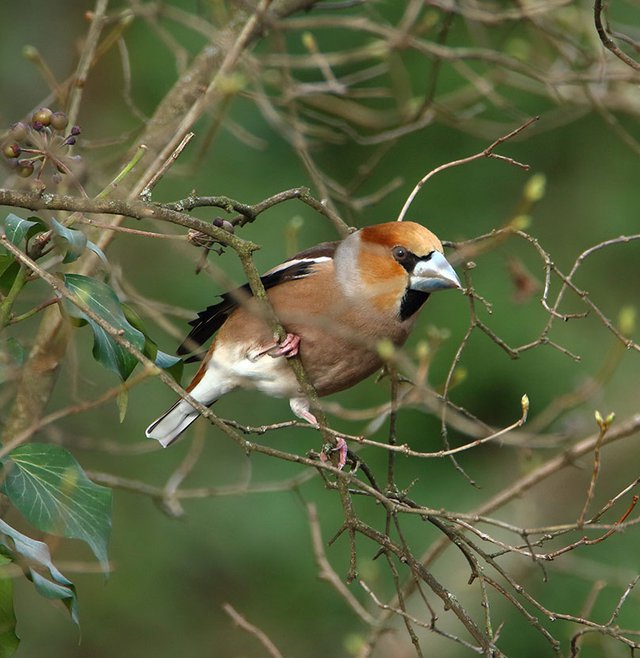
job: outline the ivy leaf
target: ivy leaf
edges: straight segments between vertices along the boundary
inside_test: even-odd
[[[5,255],[0,252],[0,292],[6,294],[11,288],[14,282],[14,281],[20,270],[20,264],[9,254]]]
[[[75,459],[66,449],[55,445],[31,443],[12,450],[3,464],[5,472],[1,490],[33,526],[45,532],[65,537],[81,539],[87,543],[106,572],[107,566],[107,545],[111,529],[111,514],[112,494],[110,489],[91,482]]]
[[[88,307],[105,320],[138,349],[142,350],[145,343],[145,336],[128,322],[123,312],[122,306],[115,293],[109,285],[93,278],[78,274],[65,274],[64,279],[66,287],[86,303]],[[100,363],[118,374],[123,380],[127,379],[137,364],[137,359],[121,346],[99,325],[88,317],[71,303],[65,300],[64,308],[71,317],[87,321],[93,331],[94,337],[93,356]]]
[[[79,623],[75,586],[55,566],[52,561],[48,546],[42,542],[34,540],[16,530],[0,518],[0,546],[12,559],[19,558],[26,575],[34,584],[38,592],[48,598],[61,600],[67,608],[74,622]],[[0,657],[4,658],[4,654],[0,653]]]
[[[93,252],[98,256],[105,266],[109,267],[109,263],[106,256],[102,250],[92,241],[88,240],[87,243],[87,248]]]
[[[49,230],[49,227],[37,216],[30,217],[29,219],[24,219],[10,212],[0,223],[4,225],[4,233],[7,239],[16,246],[20,246],[22,242],[29,239],[35,235]],[[0,246],[0,292],[6,294],[12,287],[19,272],[21,267],[19,262],[4,247]]]
[[[70,263],[78,259],[87,248],[98,255],[104,264],[108,266],[108,262],[105,255],[96,244],[90,241],[83,232],[77,229],[72,229],[65,226],[53,218],[50,221],[52,230],[55,234],[55,240],[58,245],[65,253],[63,263]]]
[[[5,234],[8,240],[13,244],[17,246],[23,241],[31,228],[41,223],[39,220],[36,221],[24,219],[10,212],[4,220]]]
[[[16,265],[16,267],[19,267],[14,258],[12,254],[10,254],[0,246],[0,278],[12,265]]]
[[[9,241],[18,247],[25,238],[39,231],[33,231],[34,227],[39,227],[40,231],[46,228],[37,217],[32,220],[26,220],[10,212],[3,220],[4,228],[4,233]],[[0,247],[0,291],[6,293],[11,287],[20,268],[13,255],[8,252],[2,247]]]
[[[51,217],[50,222],[56,237],[54,239],[55,241],[65,253],[63,263],[69,263],[78,259],[87,246],[88,239],[82,231],[66,227]]]
[[[20,640],[16,633],[16,619],[13,601],[13,580],[10,576],[3,574],[3,566],[11,563],[10,559],[0,554],[0,658],[9,658],[14,654],[18,647]]]
[[[181,379],[183,371],[184,363],[181,358],[173,356],[159,350],[156,353],[155,363],[158,367],[165,369],[179,384]]]
[[[138,314],[133,308],[126,304],[122,304],[122,309],[127,320],[130,324],[144,335],[145,341],[142,352],[151,359],[159,367],[166,370],[179,382],[182,374],[183,364],[182,359],[159,350],[157,344],[149,335],[142,320]]]

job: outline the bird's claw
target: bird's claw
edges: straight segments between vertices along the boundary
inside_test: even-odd
[[[275,339],[273,343],[259,349],[253,350],[250,352],[248,357],[250,361],[254,362],[264,355],[268,355],[274,358],[282,356],[286,358],[291,358],[297,355],[299,351],[299,345],[301,340],[299,336],[295,334],[288,333],[281,342]]]
[[[323,463],[329,461],[330,454],[338,452],[338,460],[337,467],[340,471],[345,466],[348,454],[348,446],[344,438],[340,437],[337,437],[335,445],[328,444],[324,446],[322,451],[320,454],[320,459]]]
[[[297,355],[299,351],[299,347],[301,340],[299,336],[288,332],[283,341],[278,343],[272,348],[266,352],[268,354],[274,358],[281,356],[287,358],[291,358]]]

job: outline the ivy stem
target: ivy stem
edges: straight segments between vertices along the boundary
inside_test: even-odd
[[[27,280],[27,272],[25,266],[21,265],[8,293],[0,305],[0,329],[2,329],[10,322],[11,310],[19,294]]]
[[[19,315],[16,315],[10,318],[10,319],[7,323],[13,325],[28,319],[32,317],[49,306],[58,303],[59,299],[57,297],[48,299],[29,310]]]

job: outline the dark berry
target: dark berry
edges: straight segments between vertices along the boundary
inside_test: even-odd
[[[80,134],[81,132],[81,130],[79,126],[77,125],[73,125],[70,131],[70,133],[71,135],[76,136]]]

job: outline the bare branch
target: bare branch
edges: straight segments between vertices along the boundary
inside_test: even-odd
[[[405,217],[409,207],[422,187],[427,183],[429,179],[442,171],[456,166],[460,166],[484,158],[493,158],[502,160],[508,163],[519,167],[525,170],[529,170],[529,165],[525,165],[505,156],[495,154],[494,151],[499,145],[517,135],[539,119],[539,117],[534,117],[510,132],[496,140],[484,150],[474,155],[444,164],[437,167],[424,176],[416,185],[405,202],[398,216],[397,221],[402,221]]]
[[[257,639],[272,658],[283,658],[283,656],[272,641],[270,639],[261,629],[249,622],[228,603],[222,605],[223,610],[224,610],[238,626]]]

